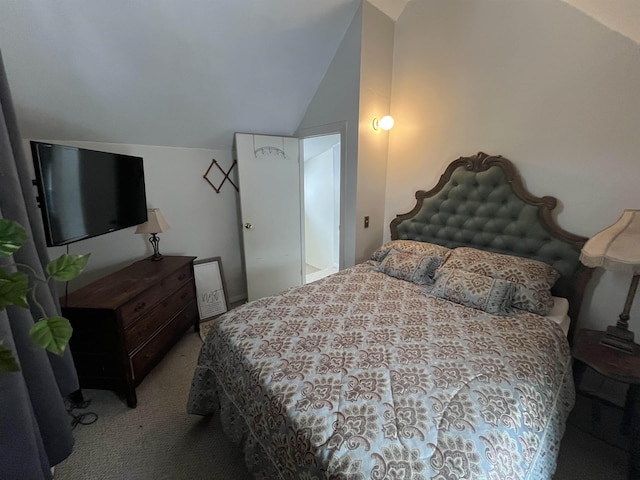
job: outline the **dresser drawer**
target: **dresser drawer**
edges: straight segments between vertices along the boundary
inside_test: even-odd
[[[197,304],[194,300],[181,311],[145,345],[130,358],[132,370],[133,380],[136,384],[158,363],[170,346],[174,344],[182,333],[194,324],[194,320],[197,315]]]
[[[187,282],[191,283],[192,275],[192,269],[191,265],[186,265],[177,270],[157,284],[147,290],[122,306],[120,310],[122,320],[124,328],[132,324],[138,319],[152,310],[160,301],[168,296]]]
[[[181,310],[189,303],[195,299],[195,293],[192,283],[188,283],[179,290],[155,306],[143,317],[128,327],[124,332],[126,348],[128,352],[132,352],[144,343],[165,323]]]

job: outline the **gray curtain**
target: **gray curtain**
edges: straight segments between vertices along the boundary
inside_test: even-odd
[[[51,478],[50,467],[64,460],[72,452],[73,442],[69,416],[65,410],[64,397],[79,388],[77,377],[69,349],[61,356],[50,354],[33,343],[28,335],[29,329],[41,315],[40,309],[8,308],[0,312],[0,340],[17,354],[21,371],[14,373],[0,373],[0,479],[38,480]],[[27,230],[29,241],[13,257],[3,260],[4,266],[15,263],[26,264],[33,268],[40,277],[44,277],[44,269],[49,260],[40,214],[36,203],[31,171],[17,126],[16,117],[0,51],[0,217],[17,221]],[[39,302],[45,309],[47,316],[59,315],[60,309],[55,285],[43,286],[37,288]]]

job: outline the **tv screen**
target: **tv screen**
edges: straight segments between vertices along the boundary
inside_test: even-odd
[[[31,146],[34,164],[41,212],[48,246],[56,246],[63,245],[143,223],[147,220],[143,159],[139,157],[96,151],[73,147],[32,141]]]

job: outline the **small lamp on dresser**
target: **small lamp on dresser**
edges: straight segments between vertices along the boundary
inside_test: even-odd
[[[586,242],[582,249],[580,257],[581,262],[589,267],[598,267],[632,273],[632,278],[624,307],[615,326],[608,326],[606,333],[601,342],[602,344],[620,351],[631,354],[634,352],[634,333],[628,329],[629,314],[640,278],[640,210],[626,209],[616,223],[598,233]]]
[[[154,252],[150,259],[153,261],[157,261],[162,260],[162,256],[159,252],[159,239],[157,234],[167,231],[170,227],[166,221],[159,208],[147,209],[148,221],[137,226],[135,233],[138,234],[150,234],[149,242],[151,243]]]

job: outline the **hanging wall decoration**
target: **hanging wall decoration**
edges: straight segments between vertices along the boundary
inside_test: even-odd
[[[237,162],[238,161],[234,160],[230,168],[225,172],[218,162],[213,158],[209,167],[203,176],[203,177],[214,189],[219,194],[223,184],[228,180],[233,186],[237,191],[240,191],[238,187],[229,176],[233,168],[236,166]],[[224,177],[217,188],[208,177],[214,165],[221,171]]]

